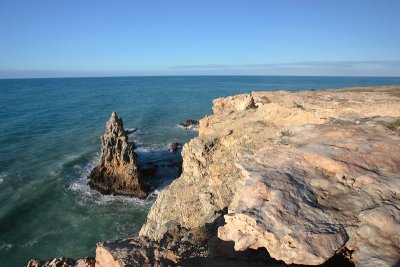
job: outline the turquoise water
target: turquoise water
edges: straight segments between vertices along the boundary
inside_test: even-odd
[[[177,176],[177,168],[171,166],[180,160],[180,156],[166,151],[170,142],[186,142],[198,134],[194,131],[188,131],[178,127],[178,123],[188,118],[198,119],[211,112],[212,98],[261,90],[299,90],[317,88],[337,88],[355,86],[400,85],[400,78],[309,77],[212,76],[208,77],[140,77],[0,80],[0,266],[22,266],[31,258],[49,258],[62,255],[77,258],[94,254],[96,242],[135,235],[145,220],[147,212],[158,191]],[[125,127],[140,129],[129,138],[136,142],[139,161],[143,166],[154,165],[160,166],[158,174],[149,181],[154,191],[147,201],[123,197],[103,196],[87,187],[85,179],[99,157],[100,142],[99,138],[112,111],[116,111],[124,120]]]

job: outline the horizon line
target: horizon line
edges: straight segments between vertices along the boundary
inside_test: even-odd
[[[208,75],[200,74],[199,75],[193,74],[187,75],[183,74],[181,75],[116,75],[94,76],[68,76],[46,77],[13,77],[15,78],[0,77],[0,80],[18,80],[41,79],[68,79],[91,78],[138,78],[143,77],[141,78],[150,77],[224,77],[228,76],[245,77],[342,77],[353,78],[351,77],[358,78],[400,78],[400,76],[387,76],[353,75],[300,75],[302,74],[296,75],[285,75],[251,74],[240,74],[242,75],[234,74],[206,74]]]

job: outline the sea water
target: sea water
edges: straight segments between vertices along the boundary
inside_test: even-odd
[[[179,123],[187,119],[199,119],[211,113],[212,100],[219,97],[264,90],[298,90],[322,88],[339,88],[357,86],[400,85],[400,78],[329,77],[223,76],[193,77],[134,77],[35,79],[0,80],[0,266],[24,266],[30,258],[47,259],[58,256],[77,258],[94,255],[97,242],[136,235],[146,219],[146,215],[158,192],[172,181],[178,174],[177,164],[181,159],[179,153],[168,153],[168,145],[173,142],[185,143],[199,133],[178,127]],[[87,175],[99,159],[100,137],[112,110],[123,118],[125,128],[139,129],[130,135],[130,140],[135,142],[137,155],[142,166],[158,166],[158,172],[149,182],[153,191],[147,200],[116,196],[103,196],[87,187]]]

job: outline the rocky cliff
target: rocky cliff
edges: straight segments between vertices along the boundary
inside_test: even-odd
[[[160,194],[149,212],[147,222],[140,231],[140,235],[160,240],[171,232],[178,233],[177,241],[195,238],[210,239],[208,227],[219,222],[218,239],[234,242],[234,248],[239,251],[265,248],[272,257],[290,264],[314,265],[323,263],[341,251],[345,251],[356,266],[393,266],[400,261],[400,201],[400,137],[393,125],[399,124],[400,110],[399,87],[382,88],[364,88],[348,90],[294,92],[259,92],[214,100],[213,115],[201,119],[199,136],[183,147],[183,174]]]
[[[160,193],[152,207],[138,237],[99,243],[96,250],[96,266],[214,266],[286,266],[291,263],[300,266],[400,266],[400,87],[381,87],[377,88],[354,88],[350,90],[335,90],[292,92],[259,92],[218,99],[213,102],[213,115],[207,116],[200,121],[199,136],[183,146],[183,168],[181,176]]]
[[[115,112],[112,112],[111,116],[106,125],[105,131],[102,137],[101,158],[98,164],[91,172],[88,185],[93,189],[99,190],[102,194],[108,194],[134,196],[140,198],[145,198],[147,195],[147,190],[145,186],[141,175],[138,169],[138,165],[134,150],[134,144],[128,142],[128,136],[123,127],[123,123],[122,118],[119,118]]]

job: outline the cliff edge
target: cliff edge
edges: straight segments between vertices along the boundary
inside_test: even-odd
[[[400,266],[400,86],[389,87],[357,88],[338,90],[289,92],[258,92],[216,99],[213,104],[213,115],[207,116],[200,121],[199,136],[183,146],[183,173],[158,195],[138,236],[126,239],[99,243],[96,249],[96,266],[230,266],[358,266]],[[121,127],[115,115],[110,128]],[[102,161],[108,159],[108,149],[102,152]],[[117,130],[117,136],[124,136],[122,132]]]
[[[149,212],[147,222],[140,231],[141,236],[161,240],[172,232],[178,234],[177,240],[204,239],[210,251],[210,225],[217,227],[218,240],[233,242],[235,250],[242,251],[264,248],[274,259],[283,261],[287,264],[321,265],[335,255],[344,251],[356,266],[393,266],[400,261],[400,200],[400,141],[398,128],[400,113],[399,87],[361,88],[349,90],[335,90],[292,92],[257,92],[214,100],[213,115],[201,119],[199,135],[183,147],[183,174],[160,194]]]

